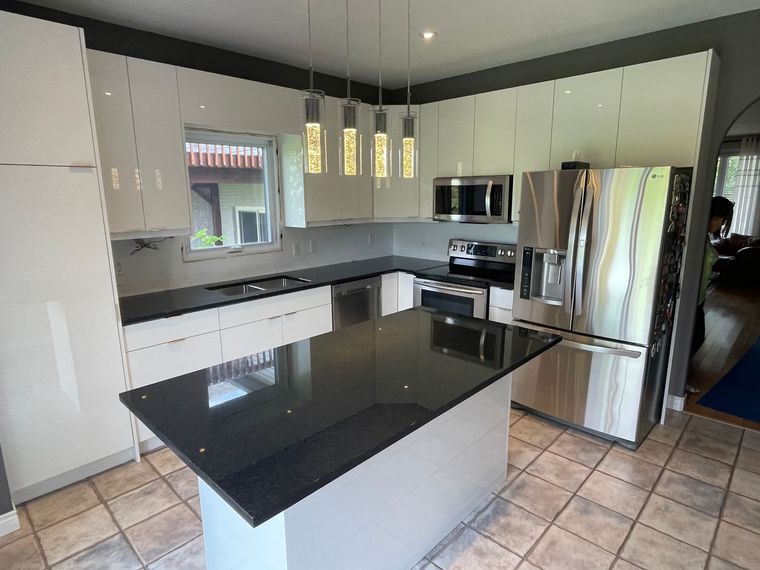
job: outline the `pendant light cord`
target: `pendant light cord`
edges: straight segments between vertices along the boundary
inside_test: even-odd
[[[350,66],[350,59],[349,36],[349,0],[346,0],[345,4],[346,26],[346,67],[347,89],[347,99],[351,99],[351,89]]]
[[[308,38],[309,64],[309,90],[313,92],[313,62],[312,45],[311,22],[311,12],[310,8],[311,4],[311,0],[307,0],[307,16]]]
[[[407,116],[411,116],[410,106],[411,104],[410,73],[411,49],[411,0],[408,0],[407,12],[408,12],[407,25],[408,23],[407,32],[408,30],[407,39]]]
[[[379,98],[379,110],[383,111],[382,110],[382,17],[381,0],[378,0],[378,76]]]

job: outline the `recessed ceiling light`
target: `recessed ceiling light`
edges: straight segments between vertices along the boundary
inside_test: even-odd
[[[437,32],[430,30],[426,30],[421,33],[421,36],[426,40],[430,40],[436,36]]]
[[[573,92],[570,90],[565,90],[564,93],[566,94],[570,94]]]
[[[598,108],[599,106],[599,108],[604,106],[604,105],[600,103],[596,105]]]
[[[107,91],[104,94],[107,96],[111,96],[112,94],[111,92]]]
[[[207,107],[204,105],[200,105],[200,109],[204,109]]]

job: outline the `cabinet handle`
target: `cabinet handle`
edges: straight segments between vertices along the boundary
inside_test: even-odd
[[[290,316],[294,315],[299,311],[292,311],[294,312],[290,312],[283,315],[284,316]]]
[[[179,343],[186,340],[187,338],[188,337],[183,337],[185,338],[175,339],[170,341],[166,344],[172,344]]]
[[[280,318],[280,315],[276,315],[278,316],[274,316],[267,319],[268,320],[274,320]]]

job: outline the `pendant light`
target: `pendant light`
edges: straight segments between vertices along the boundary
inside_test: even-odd
[[[351,98],[350,59],[349,40],[349,13],[348,0],[345,3],[346,27],[346,76],[347,84],[346,97],[341,106],[342,129],[339,139],[339,174],[347,176],[356,176],[362,174],[362,137],[360,124],[361,112],[361,99]]]
[[[401,118],[402,145],[399,149],[399,175],[405,179],[412,179],[417,177],[418,173],[418,155],[416,125],[416,117],[411,111],[410,65],[411,59],[411,0],[408,0],[407,7],[407,85],[406,112]]]
[[[387,109],[383,108],[382,101],[382,17],[381,0],[378,0],[378,85],[379,91],[378,104],[373,111],[373,121],[372,162],[372,173],[376,187],[380,188],[383,184],[388,188],[390,181],[392,162],[390,158],[392,154],[392,141],[388,129],[389,123]]]
[[[309,89],[302,91],[304,118],[303,144],[304,150],[304,172],[310,174],[318,174],[326,172],[326,133],[323,128],[324,106],[324,92],[313,88],[313,63],[311,29],[311,13],[310,6],[311,0],[307,0],[308,49],[309,53]]]

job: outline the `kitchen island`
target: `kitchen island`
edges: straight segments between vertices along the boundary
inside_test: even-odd
[[[409,568],[505,479],[511,371],[558,343],[557,335],[414,308],[120,394],[123,403],[198,474],[208,569]]]

